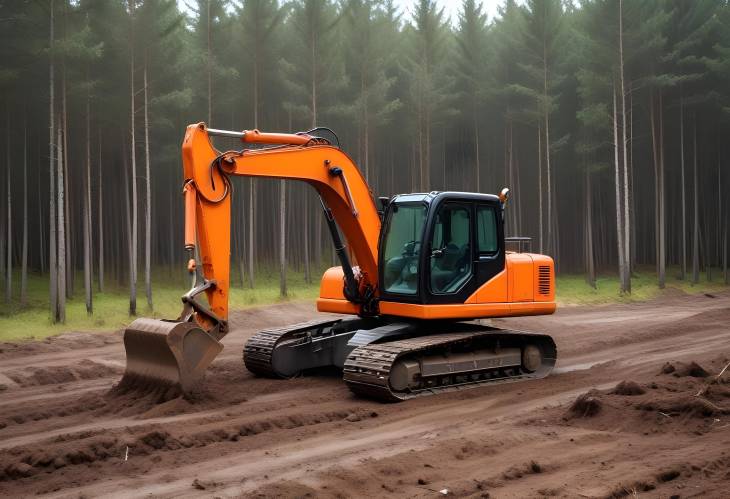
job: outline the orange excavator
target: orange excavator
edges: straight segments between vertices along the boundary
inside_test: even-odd
[[[185,214],[185,248],[189,255],[188,270],[197,277],[192,288],[182,297],[183,309],[179,318],[172,321],[141,318],[130,324],[123,335],[128,364],[119,388],[162,387],[188,394],[198,390],[207,368],[222,349],[221,339],[227,334],[230,250],[231,177],[238,176],[301,180],[317,190],[340,265],[323,273],[317,310],[353,317],[328,316],[321,320],[258,332],[247,341],[242,360],[249,370],[259,376],[290,378],[317,367],[334,366],[342,369],[344,380],[354,393],[385,401],[396,401],[439,392],[546,376],[556,363],[557,351],[554,341],[546,335],[485,326],[475,319],[548,314],[555,312],[553,260],[548,256],[506,250],[504,215],[509,192],[506,188],[498,195],[457,192],[413,193],[379,199],[380,210],[356,164],[336,144],[316,134],[322,129],[293,134],[215,130],[201,123],[188,126],[182,146]],[[211,145],[211,136],[223,136],[266,147],[220,152]]]

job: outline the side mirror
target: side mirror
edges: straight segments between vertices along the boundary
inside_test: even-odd
[[[391,198],[382,196],[378,198],[378,199],[380,203],[382,211],[385,212],[387,209],[390,203],[390,199]]]
[[[386,197],[379,197],[378,200],[380,203],[381,207],[378,211],[379,216],[382,222],[384,221],[384,217],[388,207],[390,203],[390,198]]]
[[[506,204],[510,194],[510,189],[506,187],[504,187],[501,191],[499,195],[499,199],[502,204]]]

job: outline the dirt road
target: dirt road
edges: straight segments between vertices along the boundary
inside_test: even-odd
[[[244,340],[261,328],[308,320],[315,316],[310,304],[288,304],[237,312],[232,317],[232,332],[224,339],[225,349],[208,374],[207,392],[197,400],[113,397],[106,394],[123,372],[124,355],[120,333],[63,335],[46,341],[0,345],[0,497],[42,495],[57,497],[131,496],[378,497],[634,497],[730,497],[730,387],[727,376],[712,384],[715,375],[730,361],[730,294],[689,296],[671,292],[660,299],[642,304],[563,308],[554,316],[494,321],[500,325],[553,334],[560,355],[555,373],[546,379],[456,392],[397,404],[381,404],[353,397],[335,372],[284,381],[254,378],[243,368],[240,357]]]

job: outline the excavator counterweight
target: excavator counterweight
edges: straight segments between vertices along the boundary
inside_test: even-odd
[[[392,196],[378,211],[366,180],[352,160],[339,148],[313,130],[295,134],[216,130],[201,123],[188,126],[182,146],[184,179],[185,249],[188,254],[187,270],[195,277],[193,286],[182,298],[184,309],[177,320],[137,319],[124,331],[127,367],[118,388],[188,394],[200,388],[208,367],[223,348],[222,339],[228,332],[228,305],[232,176],[301,180],[313,187],[318,195],[340,265],[327,270],[322,278],[317,310],[356,317],[331,318],[260,332],[249,339],[242,354],[245,367],[258,376],[289,378],[318,367],[333,366],[342,369],[345,381],[354,393],[390,402],[489,383],[541,378],[550,374],[557,357],[557,348],[550,336],[484,326],[475,319],[548,314],[555,311],[554,264],[549,256],[507,251],[504,230],[508,188],[497,195],[457,192],[414,193]],[[222,136],[269,147],[221,152],[214,148],[209,137]]]

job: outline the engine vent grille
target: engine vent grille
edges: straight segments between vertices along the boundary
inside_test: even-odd
[[[550,281],[551,283],[551,271],[550,266],[538,266],[538,290],[539,294],[544,295],[549,295],[551,290]]]

